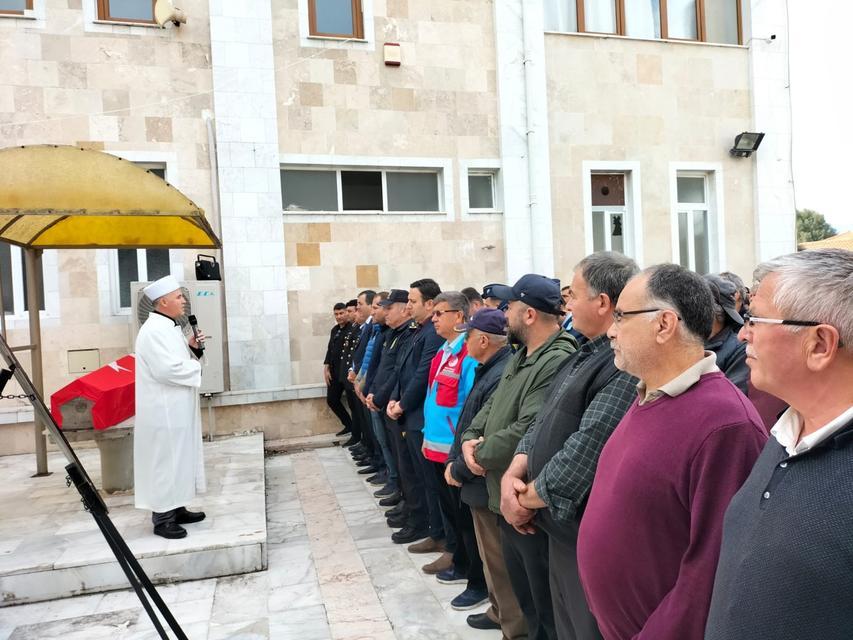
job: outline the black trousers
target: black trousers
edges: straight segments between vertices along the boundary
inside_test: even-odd
[[[423,439],[422,432],[406,432],[404,436],[399,424],[395,421],[389,419],[386,414],[385,418],[390,438],[396,441],[392,446],[397,456],[398,472],[401,488],[406,505],[407,525],[419,531],[428,530],[429,525],[425,491],[422,469],[415,467],[410,450],[416,446],[419,452]]]
[[[480,558],[472,516],[468,504],[462,503],[459,489],[448,485],[445,480],[444,473],[445,465],[441,463],[431,462],[438,483],[439,491],[440,505],[446,519],[454,530],[456,534],[456,548],[453,553],[453,562],[456,569],[465,573],[468,579],[467,588],[482,591],[487,591],[482,559]]]
[[[362,441],[364,432],[363,425],[364,418],[361,409],[362,405],[355,393],[351,384],[348,382],[342,385],[350,408],[351,418],[351,438],[356,441]]]
[[[344,393],[344,387],[337,380],[333,379],[327,387],[327,392],[326,401],[328,406],[337,417],[346,430],[351,430],[352,424],[352,420],[350,415],[345,408],[341,397]]]
[[[596,621],[588,606],[579,576],[576,543],[558,539],[554,536],[549,536],[550,583],[558,640],[603,640]]]
[[[556,640],[557,635],[549,583],[549,547],[547,534],[540,530],[532,534],[519,534],[502,516],[499,520],[503,553],[511,585],[527,622],[529,640]]]

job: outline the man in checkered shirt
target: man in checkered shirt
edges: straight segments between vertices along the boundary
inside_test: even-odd
[[[601,638],[596,622],[588,608],[578,574],[576,554],[577,533],[581,516],[594,479],[598,458],[607,440],[636,397],[636,379],[614,367],[614,357],[606,333],[613,320],[613,313],[623,286],[639,271],[633,260],[619,253],[599,252],[586,257],[575,267],[568,304],[574,327],[585,339],[579,349],[567,359],[556,374],[535,422],[519,443],[512,463],[503,477],[501,488],[501,512],[520,534],[542,529],[548,536],[516,536],[505,539],[512,544],[505,552],[509,574],[515,590],[543,596],[543,585],[549,585],[557,637],[561,640],[597,640]]]

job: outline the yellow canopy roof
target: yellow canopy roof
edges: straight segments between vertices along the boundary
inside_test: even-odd
[[[67,146],[40,145],[0,149],[0,240],[25,247],[42,249],[112,247],[141,248],[220,248],[221,244],[204,217],[204,211],[179,191],[154,174],[130,162],[106,153]]]
[[[828,248],[837,248],[853,250],[853,232],[846,232],[822,240],[800,243],[798,247],[802,250]]]

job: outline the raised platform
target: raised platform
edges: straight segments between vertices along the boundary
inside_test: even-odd
[[[31,478],[36,466],[33,454],[0,457],[0,578],[0,606],[33,602],[128,588],[128,583],[92,517],[83,510],[77,490],[65,487],[65,461],[60,454],[49,455],[50,476]],[[204,445],[208,490],[188,507],[203,509],[208,516],[203,522],[187,526],[190,535],[181,540],[167,540],[153,535],[150,513],[133,508],[133,494],[105,496],[111,517],[150,578],[158,584],[255,572],[267,568],[267,536],[265,506],[264,453],[262,433],[225,439]],[[97,449],[80,450],[78,456],[96,485],[100,487],[100,466]]]

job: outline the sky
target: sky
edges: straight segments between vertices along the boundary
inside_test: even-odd
[[[853,61],[853,47],[850,42],[850,30],[853,26],[853,3],[848,0],[789,0],[790,62],[793,145],[793,167],[796,205],[798,209],[809,208],[821,213],[838,232],[853,231],[853,196],[847,193],[853,186],[850,157],[853,150],[853,89],[851,65]]]

